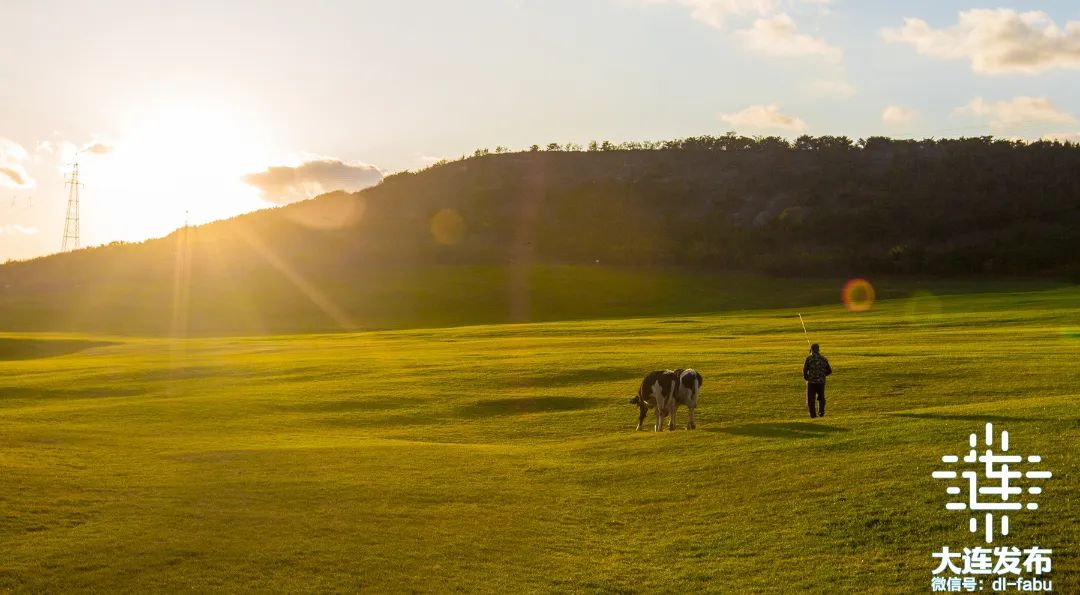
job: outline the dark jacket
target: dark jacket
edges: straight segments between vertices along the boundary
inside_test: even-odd
[[[804,362],[803,373],[804,380],[811,383],[825,384],[826,376],[830,375],[832,371],[827,359],[819,353],[811,353]]]

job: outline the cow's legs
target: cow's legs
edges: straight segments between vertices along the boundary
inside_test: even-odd
[[[689,430],[696,429],[696,425],[694,419],[694,415],[695,407],[688,406],[688,424],[687,429]]]
[[[671,416],[668,426],[669,430],[674,431],[676,427],[676,412],[677,414],[678,403],[672,400],[671,409]]]
[[[654,431],[658,432],[662,431],[663,417],[663,403],[658,399],[656,406],[655,420]]]
[[[647,414],[648,409],[646,405],[639,403],[639,420],[635,431],[641,431],[643,422]]]

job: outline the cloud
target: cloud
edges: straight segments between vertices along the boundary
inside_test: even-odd
[[[806,129],[807,125],[802,119],[782,113],[776,104],[769,105],[758,105],[750,106],[738,112],[724,114],[720,114],[719,118],[737,128],[741,128],[748,132],[764,130],[776,130],[792,132],[800,132]]]
[[[911,108],[895,105],[890,105],[885,108],[882,113],[882,121],[888,125],[897,125],[909,123],[915,120],[918,116],[918,112]]]
[[[805,5],[814,6],[821,15],[828,15],[832,0],[637,0],[645,4],[679,5],[689,9],[692,18],[717,29],[722,29],[730,17],[748,17],[773,18],[782,14],[782,8],[797,8]]]
[[[843,55],[840,49],[827,43],[824,39],[800,33],[794,21],[784,9],[788,8],[798,10],[804,5],[816,6],[819,14],[828,15],[831,0],[637,0],[646,4],[680,5],[688,9],[692,18],[721,31],[730,17],[755,18],[752,27],[734,33],[752,50],[776,56],[823,56],[832,61],[839,61]]]
[[[771,17],[755,19],[753,27],[735,32],[736,37],[745,43],[750,50],[774,56],[819,56],[831,61],[841,61],[842,53],[840,49],[827,43],[823,38],[814,37],[799,32],[797,26],[788,14],[781,13]]]
[[[30,187],[32,182],[24,168],[18,165],[0,165],[0,184],[4,185],[11,188],[17,188],[21,189]]]
[[[745,16],[749,15],[764,16],[772,14],[776,11],[778,4],[777,0],[643,0],[648,4],[678,4],[689,9],[693,19],[718,29],[722,29],[725,21],[729,16]]]
[[[55,156],[62,164],[67,164],[77,159],[80,154],[102,156],[110,153],[116,148],[111,144],[100,141],[94,141],[80,146],[70,141],[65,140],[55,141],[46,140],[38,143],[35,148],[34,161],[39,162],[45,157]]]
[[[382,172],[376,166],[359,163],[355,164],[346,163],[336,159],[322,158],[305,162],[298,166],[271,166],[264,171],[248,174],[243,178],[246,183],[259,189],[266,200],[280,204],[285,204],[302,200],[324,193],[336,190],[355,191],[378,184],[383,178]]]
[[[26,150],[19,143],[0,137],[0,160],[7,162],[17,162],[26,160],[29,156]]]
[[[0,227],[0,236],[7,235],[36,235],[40,231],[35,227],[25,226],[18,224],[7,224]]]
[[[855,95],[857,91],[854,85],[846,81],[824,80],[812,81],[808,86],[809,92],[814,95],[826,97],[850,97]]]
[[[28,173],[22,164],[29,156],[26,150],[19,144],[4,138],[0,138],[0,186],[16,189],[29,189],[36,185],[35,181]]]
[[[1017,73],[1033,74],[1057,68],[1068,69],[1080,69],[1080,21],[1069,21],[1060,29],[1045,12],[1035,11],[1019,13],[1013,9],[997,9],[976,9],[959,12],[958,23],[946,29],[934,29],[923,20],[915,18],[905,18],[903,27],[881,30],[882,37],[888,42],[910,44],[919,54],[946,59],[969,59],[973,71],[984,74]]]
[[[967,104],[956,109],[954,113],[988,119],[991,127],[997,129],[1009,128],[1027,124],[1046,123],[1073,123],[1077,121],[1073,115],[1056,107],[1046,97],[1035,97],[1019,96],[1007,101],[986,102],[980,96],[973,99]]]
[[[99,141],[95,141],[86,145],[79,149],[79,153],[88,153],[98,155],[102,155],[110,153],[113,149],[112,146]]]
[[[81,155],[89,155],[102,156],[111,153],[114,149],[114,145],[99,141],[94,141],[80,146],[68,141],[63,141],[60,146],[60,155],[64,161],[74,161],[79,159]]]

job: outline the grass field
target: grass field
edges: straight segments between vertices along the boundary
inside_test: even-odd
[[[962,453],[970,433],[989,421],[1010,432],[1014,451],[1040,455],[1055,477],[1045,483],[1040,511],[1016,514],[1004,545],[1052,547],[1054,592],[1080,593],[1077,445],[1080,440],[1080,289],[887,300],[858,315],[832,305],[802,310],[833,366],[827,418],[812,421],[805,415],[800,371],[806,345],[792,310],[360,333],[185,340],[11,333],[0,338],[0,591],[481,591],[876,593],[928,592],[934,551],[982,545],[963,512],[945,511],[945,483],[930,477],[944,454]],[[705,376],[696,431],[662,432],[633,432],[637,410],[627,402],[646,370],[694,366]]]
[[[118,266],[100,273],[94,266],[78,271],[87,281],[63,284],[55,280],[67,276],[55,271],[34,283],[6,279],[0,266],[0,330],[26,332],[114,333],[143,336],[164,335],[229,336],[433,328],[468,325],[610,319],[638,316],[669,316],[748,309],[802,307],[835,303],[845,278],[780,278],[683,267],[623,267],[599,265],[455,265],[364,267],[344,273],[335,268],[330,278],[313,276],[307,270],[290,268],[288,276],[275,269],[256,275],[215,260],[194,268],[188,285],[177,285],[171,270],[167,279],[139,277],[139,267]],[[1024,279],[940,279],[900,277],[873,277],[880,298],[904,297],[921,290],[943,295],[982,292],[1028,291],[1062,286],[1051,281]],[[187,296],[186,308],[176,308],[179,296]]]

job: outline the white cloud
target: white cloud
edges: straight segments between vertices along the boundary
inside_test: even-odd
[[[104,155],[112,152],[114,148],[112,145],[98,141],[88,143],[79,149],[79,153],[86,153],[98,155]]]
[[[337,190],[352,192],[378,184],[383,178],[382,172],[376,166],[359,163],[349,164],[333,158],[322,158],[307,161],[297,166],[271,166],[264,171],[248,174],[243,178],[246,183],[259,189],[266,200],[280,204],[285,204],[307,199],[320,194]]]
[[[646,4],[678,5],[687,8],[694,19],[717,29],[723,29],[728,20],[733,17],[744,19],[755,18],[752,27],[735,32],[736,37],[746,43],[750,49],[763,53],[780,56],[823,56],[830,60],[840,61],[842,53],[840,49],[827,43],[824,39],[799,32],[797,26],[786,10],[790,8],[802,13],[804,5],[816,7],[819,15],[827,15],[832,0],[637,0]]]
[[[36,184],[35,180],[29,175],[23,164],[29,156],[26,150],[19,143],[0,137],[0,186],[15,189],[26,189],[33,188]]]
[[[987,119],[991,127],[997,129],[1012,128],[1020,125],[1042,123],[1073,123],[1077,121],[1073,115],[1056,107],[1046,97],[1035,97],[1019,96],[1007,101],[987,102],[980,97],[973,98],[968,104],[955,109],[956,114],[968,115]]]
[[[851,97],[855,95],[857,91],[854,85],[846,81],[828,80],[819,80],[811,82],[808,86],[809,93],[817,96],[830,97]]]
[[[78,159],[80,155],[89,155],[102,156],[113,152],[116,148],[112,144],[96,140],[80,146],[70,141],[64,140],[54,142],[46,140],[39,143],[35,149],[36,153],[43,155],[56,155],[61,162],[67,164]]]
[[[645,4],[658,4],[663,5],[676,4],[687,8],[694,19],[718,29],[722,29],[729,17],[771,17],[782,11],[782,7],[797,7],[803,5],[816,6],[820,14],[827,14],[833,0],[638,0]]]
[[[689,9],[692,17],[696,20],[718,29],[722,29],[726,19],[730,16],[746,16],[750,15],[763,16],[773,14],[777,9],[778,4],[777,0],[643,0],[648,4],[678,4]]]
[[[771,17],[756,19],[752,27],[735,33],[736,37],[745,43],[749,49],[765,54],[777,56],[819,56],[832,61],[841,61],[842,53],[840,49],[827,43],[823,38],[815,37],[799,32],[795,23],[787,13],[781,13]]]
[[[1046,13],[1037,11],[1019,13],[1013,9],[997,9],[974,9],[960,12],[957,24],[945,29],[935,29],[923,20],[916,18],[905,18],[903,27],[882,30],[882,37],[889,42],[910,44],[919,54],[948,59],[969,59],[974,72],[987,74],[1010,73],[1037,73],[1056,68],[1080,69],[1080,21],[1069,21],[1060,29]]]
[[[28,152],[19,143],[0,137],[0,159],[7,161],[24,161],[29,157]]]
[[[724,114],[720,114],[720,119],[746,132],[753,132],[767,130],[776,130],[792,132],[800,132],[806,129],[807,125],[802,119],[782,113],[776,104],[750,106],[738,112]]]
[[[36,235],[40,231],[35,227],[25,226],[18,224],[7,224],[0,227],[0,236],[7,235]]]
[[[918,112],[912,108],[896,105],[890,105],[885,108],[882,113],[882,121],[888,125],[899,125],[909,123],[915,120],[918,116]]]

